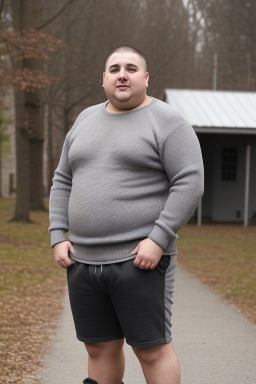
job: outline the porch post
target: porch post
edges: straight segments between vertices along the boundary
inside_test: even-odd
[[[250,179],[250,167],[251,149],[251,145],[247,144],[249,145],[246,145],[246,164],[245,183],[245,195],[244,214],[244,226],[247,226],[248,224],[249,212],[249,197]]]
[[[201,199],[198,206],[197,211],[197,226],[201,226],[202,222],[202,199]]]

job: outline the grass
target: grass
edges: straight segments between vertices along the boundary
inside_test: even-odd
[[[0,199],[0,265],[0,368],[2,383],[7,384],[36,384],[36,373],[49,346],[50,337],[54,332],[58,318],[62,310],[61,302],[66,284],[65,271],[58,267],[53,260],[53,254],[49,244],[48,225],[48,212],[35,212],[31,214],[32,223],[25,223],[9,222],[14,212],[14,201],[9,199]],[[186,270],[196,276],[215,291],[225,300],[246,314],[251,321],[256,322],[256,226],[243,227],[242,225],[217,225],[209,224],[198,227],[193,224],[188,224],[179,232],[178,249],[178,262]]]
[[[49,346],[50,337],[54,332],[58,318],[62,310],[61,303],[65,285],[65,273],[55,264],[52,251],[49,244],[49,236],[47,232],[48,222],[48,212],[35,212],[31,214],[32,223],[9,222],[14,212],[14,200],[0,199],[0,212],[1,216],[0,231],[0,313],[0,369],[2,382],[6,384],[16,384],[21,383],[32,384],[36,383],[36,372],[41,365],[41,361]]]
[[[244,313],[250,321],[256,323],[256,226],[252,225],[245,227],[240,224],[209,224],[198,227],[193,224],[188,224],[180,231],[178,243],[178,261],[183,268],[198,278],[216,292],[226,301]]]

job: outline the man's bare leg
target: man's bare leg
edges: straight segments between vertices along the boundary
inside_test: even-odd
[[[101,343],[85,343],[86,348],[89,356],[88,361],[88,376],[96,381],[100,384],[121,384],[123,378],[125,365],[124,353],[123,349],[124,339],[115,340]]]
[[[138,348],[132,347],[141,364],[142,368],[147,384],[180,384],[180,372],[179,363],[174,351],[171,343],[168,343],[149,348]]]

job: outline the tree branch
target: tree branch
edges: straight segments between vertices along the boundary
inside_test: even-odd
[[[60,13],[63,13],[67,7],[75,1],[77,0],[69,0],[59,11],[44,23],[40,26],[35,29],[40,30],[44,28],[52,22],[62,14]]]

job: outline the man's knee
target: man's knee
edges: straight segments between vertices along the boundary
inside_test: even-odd
[[[148,348],[141,348],[133,347],[133,349],[136,355],[140,361],[146,364],[150,364],[151,365],[156,363],[160,360],[161,361],[165,358],[175,357],[176,359],[176,356],[172,347],[171,343],[167,343],[169,344],[163,344]]]
[[[85,346],[88,353],[91,358],[96,358],[100,355],[102,354],[102,349],[98,343],[85,343]]]
[[[159,356],[158,352],[159,348],[155,347],[147,348],[141,348],[133,347],[133,349],[136,355],[140,361],[145,363],[148,364],[153,364],[158,360]]]
[[[123,339],[117,339],[119,340],[107,341],[109,342],[95,343],[85,343],[85,346],[88,353],[91,358],[96,359],[100,357],[105,355],[109,357],[109,358],[114,357],[119,354],[123,347],[124,341]]]

